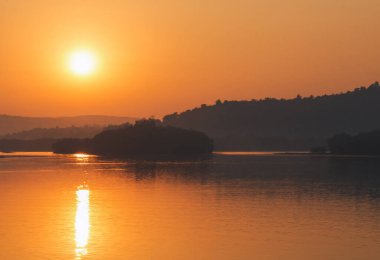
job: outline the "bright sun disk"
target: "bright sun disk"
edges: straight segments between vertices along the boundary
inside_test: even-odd
[[[71,70],[74,74],[81,75],[87,75],[93,72],[94,70],[96,65],[96,61],[95,56],[93,53],[86,51],[79,51],[72,53],[70,56],[69,65]]]

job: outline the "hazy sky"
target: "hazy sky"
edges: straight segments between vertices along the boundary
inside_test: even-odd
[[[160,116],[198,106],[203,103],[214,103],[216,99],[250,99],[268,96],[279,97],[293,97],[297,95],[314,95],[344,91],[380,80],[380,0],[162,0],[139,0],[0,0],[0,114],[43,115],[108,114],[138,116]],[[93,74],[80,77],[71,73],[68,66],[68,55],[77,50],[88,50],[97,56],[97,67]]]

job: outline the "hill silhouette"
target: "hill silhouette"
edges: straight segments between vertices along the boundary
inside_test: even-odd
[[[53,128],[60,127],[62,128],[76,126],[76,127],[85,126],[93,126],[104,127],[111,124],[121,124],[127,122],[133,123],[137,118],[129,117],[103,116],[95,115],[84,116],[64,117],[25,117],[5,115],[0,115],[0,135],[12,134],[13,133],[30,130],[37,128]]]
[[[206,135],[198,131],[182,129],[163,125],[160,121],[152,119],[147,120],[138,120],[134,125],[130,124],[125,124],[121,127],[111,128],[100,133],[91,139],[64,139],[53,144],[53,151],[56,153],[75,153],[82,152],[104,156],[121,157],[141,157],[168,156],[172,157],[193,155],[210,154],[213,150],[213,141]]]
[[[97,126],[85,126],[79,127],[73,126],[71,127],[67,127],[63,128],[59,127],[53,128],[37,128],[30,130],[28,130],[2,136],[0,136],[0,140],[3,139],[30,140],[39,139],[52,139],[75,138],[90,138],[101,132],[103,129],[103,127]]]
[[[213,105],[206,105],[180,113],[175,113],[164,117],[163,121],[166,125],[201,131],[206,133],[215,140],[216,149],[223,150],[306,150],[313,146],[326,146],[326,140],[332,135],[343,132],[354,134],[375,129],[380,129],[380,121],[378,117],[380,110],[380,87],[378,81],[367,88],[361,87],[344,93],[329,95],[304,97],[298,96],[293,99],[282,99],[268,98],[260,100],[242,101],[218,101]]]

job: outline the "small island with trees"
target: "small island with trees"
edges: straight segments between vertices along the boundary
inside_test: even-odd
[[[380,155],[380,130],[375,130],[368,132],[362,132],[356,135],[351,135],[344,133],[335,135],[328,140],[328,144],[329,150],[331,154],[352,155]]]
[[[159,120],[151,119],[143,119],[137,121],[133,124],[128,123],[118,127],[110,127],[106,129],[92,138],[78,139],[80,138],[61,139],[54,143],[52,148],[54,153],[63,154],[85,153],[111,157],[145,158],[166,157],[164,158],[187,157],[197,157],[211,154],[213,150],[213,141],[207,135],[202,132],[163,125]]]
[[[313,154],[339,155],[348,155],[371,156],[380,156],[380,130],[373,130],[375,131],[361,132],[355,135],[352,135],[345,133],[336,134],[327,140],[327,146],[318,146],[310,148],[310,153]]]

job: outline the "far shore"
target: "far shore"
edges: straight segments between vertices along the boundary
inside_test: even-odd
[[[312,153],[308,151],[214,151],[211,155],[232,156],[301,156],[308,157],[339,158],[379,158],[380,155],[352,155],[324,153]],[[50,151],[16,151],[14,152],[0,152],[0,159],[4,158],[15,157],[39,157],[60,156],[75,157],[76,154],[65,154],[67,155],[55,154]],[[88,155],[94,157],[104,157],[96,155]]]

